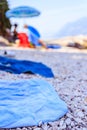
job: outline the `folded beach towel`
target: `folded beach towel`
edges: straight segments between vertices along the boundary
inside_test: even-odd
[[[13,73],[17,74],[29,72],[29,73],[38,74],[42,76],[50,78],[54,77],[53,73],[51,69],[52,68],[50,68],[44,64],[42,63],[32,61],[22,60],[18,60],[10,58],[0,56],[0,70]]]
[[[68,110],[67,109],[66,103],[60,99],[58,95],[55,91],[53,87],[47,82],[43,80],[37,79],[31,79],[29,80],[24,80],[12,81],[8,81],[0,80],[0,128],[11,128],[18,127],[29,126],[38,125],[40,121],[41,122],[44,123],[46,122],[58,120],[60,118],[65,115]]]

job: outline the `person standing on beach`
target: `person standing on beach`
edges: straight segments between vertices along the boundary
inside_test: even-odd
[[[15,42],[18,38],[18,34],[17,29],[18,25],[16,24],[14,24],[13,37],[13,42]]]

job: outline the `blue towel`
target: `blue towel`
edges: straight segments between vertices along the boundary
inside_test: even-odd
[[[38,125],[40,121],[41,122],[44,123],[46,122],[53,121],[57,120],[66,114],[68,110],[67,107],[66,103],[60,99],[57,93],[55,92],[54,87],[53,87],[47,82],[43,80],[37,79],[31,79],[27,80],[9,81],[0,80],[0,128],[10,128],[27,126],[31,126]]]
[[[49,44],[48,43],[47,48],[58,49],[62,48],[61,47],[61,45],[55,44]]]
[[[51,69],[52,68],[50,68],[47,66],[45,64],[32,61],[22,60],[18,60],[5,57],[0,56],[0,70],[5,71],[16,74],[19,74],[28,72],[34,74],[38,74],[45,77],[50,78],[54,77],[54,75]]]

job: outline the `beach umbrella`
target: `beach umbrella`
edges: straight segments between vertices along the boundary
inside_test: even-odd
[[[17,7],[7,11],[6,13],[6,17],[9,18],[25,18],[39,16],[40,14],[40,12],[36,9],[32,7],[28,6],[20,6],[18,7]]]
[[[5,15],[6,15],[7,18],[26,18],[38,16],[40,15],[40,11],[39,11],[36,9],[32,7],[28,6],[21,6],[17,7],[7,11]],[[40,34],[37,29],[31,26],[30,25],[28,29],[33,33],[39,38],[40,36]]]
[[[36,9],[32,7],[28,6],[21,6],[17,7],[7,11],[6,13],[6,17],[9,18],[23,18],[23,21],[25,21],[25,18],[33,17],[38,16],[40,15],[40,11],[39,11]],[[38,30],[31,26],[29,26],[30,33],[31,31],[34,35],[35,33],[35,37],[36,35],[39,39],[40,38],[40,34],[39,34]]]

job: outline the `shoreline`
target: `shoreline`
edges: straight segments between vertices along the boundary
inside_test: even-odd
[[[17,50],[20,51],[21,50],[26,51],[24,50],[31,51],[40,51],[53,52],[62,52],[73,53],[71,52],[80,53],[87,53],[87,49],[79,49],[74,47],[70,47],[62,46],[62,47],[58,49],[54,49],[48,48],[49,49],[42,48],[36,47],[38,48],[28,48],[24,47],[26,48],[22,47],[17,47],[13,46],[15,47],[11,46],[6,47],[4,46],[0,46],[0,50],[15,50],[13,51]]]

